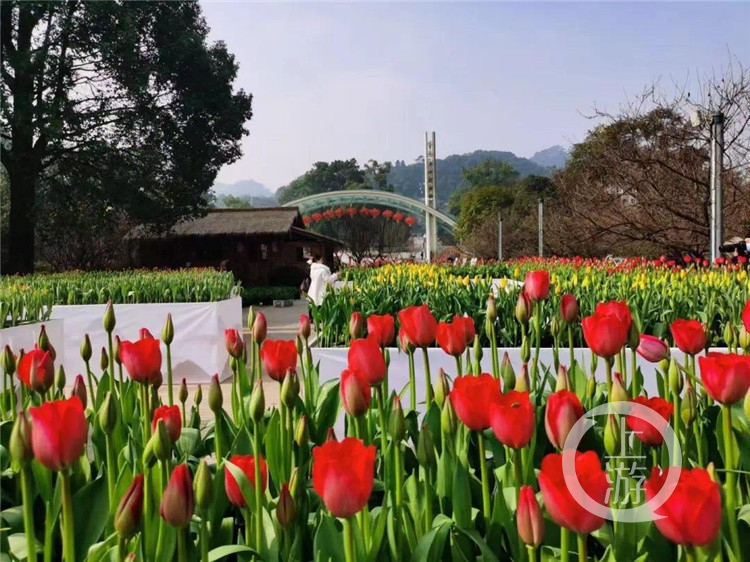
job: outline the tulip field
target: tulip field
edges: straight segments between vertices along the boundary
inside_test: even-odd
[[[302,315],[296,341],[270,340],[264,315],[250,311],[247,337],[228,329],[223,337],[234,375],[229,388],[217,380],[192,388],[173,380],[170,357],[177,326],[167,316],[161,335],[143,329],[136,341],[118,341],[117,305],[108,305],[101,323],[109,342],[108,363],[91,364],[92,350],[81,333],[81,356],[86,368],[70,387],[55,364],[55,344],[42,329],[35,349],[4,349],[0,355],[3,376],[0,431],[0,559],[53,562],[254,560],[267,562],[600,561],[741,562],[750,550],[750,299],[744,270],[698,268],[674,271],[667,265],[631,263],[610,271],[602,264],[528,262],[509,264],[505,275],[523,281],[523,289],[490,295],[490,279],[505,276],[489,269],[473,276],[446,267],[393,265],[347,273],[354,286],[328,295],[315,320],[332,340],[347,342],[347,364],[325,383],[310,349],[313,321]],[[656,393],[647,396],[636,356],[656,365]],[[395,388],[392,355],[408,356],[408,384]],[[427,349],[438,346],[456,368],[431,372]],[[502,352],[508,344],[520,347],[523,366],[515,371]],[[592,362],[569,360],[578,344],[591,348]],[[555,347],[555,366],[539,361],[541,346]],[[279,403],[266,404],[265,389],[278,384]],[[424,380],[424,396],[414,394],[417,378]],[[343,415],[345,435],[333,430]],[[604,376],[595,377],[597,365],[605,364]],[[727,351],[707,351],[721,341]],[[211,415],[200,417],[205,400]]]

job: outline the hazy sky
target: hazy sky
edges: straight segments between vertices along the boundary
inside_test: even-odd
[[[593,123],[584,116],[594,105],[613,110],[657,77],[667,86],[719,68],[730,60],[728,53],[750,66],[750,3],[652,3],[565,3],[329,3],[273,4],[201,0],[213,40],[224,40],[241,65],[236,85],[254,94],[253,115],[243,146],[244,157],[221,171],[217,181],[227,183],[254,178],[273,190],[305,172],[314,162],[346,158],[413,161],[423,150],[425,130],[436,130],[438,157],[482,149],[509,150],[523,157],[555,144],[569,145],[582,140]]]

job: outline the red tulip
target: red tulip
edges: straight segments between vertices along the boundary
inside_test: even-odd
[[[529,444],[534,433],[535,427],[535,418],[534,409],[529,399],[529,393],[512,390],[502,395],[490,407],[490,421],[494,434],[501,443],[509,447],[520,449]]]
[[[667,425],[670,417],[674,411],[674,405],[661,397],[656,397],[648,398],[643,395],[629,401],[649,408],[658,414],[660,418],[660,424],[656,426],[636,415],[630,415],[626,416],[626,421],[627,425],[635,434],[637,438],[645,444],[653,447],[660,446],[664,440],[663,432]]]
[[[545,429],[550,442],[556,449],[563,449],[567,438],[576,422],[583,416],[583,408],[580,401],[576,395],[570,391],[566,390],[561,390],[551,394],[548,398],[545,414]]]
[[[18,363],[17,370],[19,379],[28,387],[42,394],[49,390],[54,382],[54,365],[52,356],[49,351],[43,351],[36,347],[22,356]]]
[[[414,351],[415,347],[410,341],[403,328],[400,328],[398,332],[398,343],[401,350],[410,353]]]
[[[536,271],[530,271],[526,273],[524,284],[524,290],[528,295],[531,301],[536,302],[546,299],[550,291],[550,277],[548,271],[542,270],[538,270]]]
[[[241,508],[247,507],[247,503],[235,478],[232,474],[228,467],[225,466],[225,491],[230,502],[234,505]],[[255,474],[255,457],[251,455],[235,455],[229,458],[229,462],[241,469],[253,489],[256,487]],[[260,470],[262,491],[266,491],[268,480],[268,468],[265,460],[261,455],[260,460]]]
[[[373,489],[376,451],[375,446],[365,446],[363,442],[354,438],[346,438],[340,442],[328,441],[324,445],[313,448],[312,479],[314,489],[333,516],[344,518],[351,517],[361,510],[367,503]]]
[[[425,348],[433,344],[436,338],[437,322],[426,304],[419,306],[410,306],[398,312],[398,318],[399,322],[410,342],[416,347]]]
[[[85,411],[87,404],[88,395],[87,397],[87,391],[84,380],[81,374],[78,374],[75,379],[72,391],[71,392],[71,396],[77,396],[81,402]]]
[[[120,345],[120,358],[128,373],[131,379],[138,382],[147,383],[152,383],[159,378],[161,370],[162,358],[160,348],[160,341],[153,338],[146,337],[135,342],[127,341],[122,341]]]
[[[358,371],[354,370],[346,369],[341,373],[340,390],[340,394],[342,403],[345,410],[351,416],[356,417],[365,414],[370,407],[371,399],[371,393],[370,386],[366,377]]]
[[[466,342],[466,346],[468,347],[472,345],[476,336],[476,331],[473,318],[469,316],[460,316],[456,315],[453,320],[454,323],[458,322],[463,324],[463,326]]]
[[[300,314],[298,333],[301,338],[306,341],[310,337],[311,333],[311,324],[309,316],[302,314],[301,316]]]
[[[180,528],[188,525],[192,517],[194,510],[194,495],[191,476],[187,464],[180,464],[173,471],[169,481],[163,492],[159,511],[161,516],[169,525]]]
[[[746,303],[741,316],[745,329],[750,333],[750,298]]]
[[[750,356],[746,355],[728,354],[710,352],[704,357],[699,357],[699,362],[702,382],[707,393],[715,400],[726,405],[731,405],[743,400],[750,386]]]
[[[562,296],[560,308],[561,316],[564,321],[569,324],[573,323],[578,319],[579,313],[579,305],[576,297],[570,294],[566,294]]]
[[[258,312],[255,317],[252,328],[252,338],[254,342],[260,345],[265,341],[267,334],[267,321],[265,316],[262,312]]]
[[[467,346],[465,329],[461,317],[457,316],[452,323],[442,322],[437,323],[436,338],[438,344],[445,353],[454,357],[462,355],[465,351]]]
[[[499,382],[490,374],[484,373],[477,376],[470,375],[455,377],[453,388],[450,392],[449,397],[459,419],[470,429],[476,431],[481,431],[491,427],[490,418],[491,406],[500,399],[501,392]]]
[[[82,454],[87,441],[88,431],[88,425],[80,399],[76,396],[69,399],[44,402],[40,407],[33,407],[28,410],[32,420],[31,444],[34,456],[41,464],[50,470],[59,471],[71,466],[76,463]]]
[[[395,336],[395,320],[393,316],[389,314],[381,315],[372,314],[367,319],[367,327],[368,337],[373,337],[378,343],[381,348],[386,347],[392,344]]]
[[[225,329],[225,344],[228,354],[235,359],[241,359],[244,351],[244,342],[238,330],[234,329]]]
[[[587,344],[593,353],[601,357],[610,358],[618,354],[622,348],[628,341],[628,333],[629,329],[617,315],[612,313],[604,314],[595,313],[594,315],[583,318],[582,323],[583,333]]]
[[[718,536],[722,518],[722,511],[719,487],[710,477],[707,471],[702,468],[687,469],[678,467],[669,467],[665,472],[659,467],[654,467],[651,475],[645,484],[646,499],[650,502],[665,485],[670,471],[679,471],[679,479],[675,488],[667,497],[666,501],[654,511],[654,523],[659,531],[668,539],[677,544],[687,546],[706,546]]]
[[[157,408],[154,412],[152,422],[152,432],[156,431],[157,424],[160,419],[163,420],[171,441],[173,443],[177,442],[181,434],[182,424],[182,419],[179,407],[177,405],[169,406],[164,405]]]
[[[655,336],[645,334],[641,334],[639,346],[636,350],[639,355],[651,363],[657,363],[669,357],[670,350],[666,343],[661,339]]]
[[[669,325],[676,346],[684,353],[694,355],[700,353],[705,348],[706,342],[706,336],[704,328],[700,322],[696,320],[677,319]]]
[[[295,341],[279,340],[265,340],[262,345],[260,352],[260,356],[264,369],[269,377],[280,382],[284,380],[288,371],[296,370],[297,354],[296,345]]]
[[[517,512],[517,525],[518,533],[524,543],[535,548],[540,546],[543,540],[544,532],[544,520],[542,516],[541,510],[533,490],[531,486],[525,485],[521,487]]]
[[[139,331],[139,339],[154,339],[154,337],[148,329],[144,327],[141,327]]]
[[[114,518],[114,528],[122,537],[130,537],[140,525],[142,517],[142,510],[144,494],[144,474],[138,474],[134,478],[130,486],[121,500],[116,511]]]
[[[348,362],[349,368],[356,371],[361,374],[370,385],[376,385],[381,383],[384,379],[386,375],[386,364],[380,348],[375,339],[367,338],[352,341],[348,352]]]
[[[582,504],[592,501],[607,506],[607,494],[610,488],[606,472],[602,470],[600,460],[596,452],[590,451],[583,453],[570,449],[560,454],[554,453],[544,457],[538,479],[545,507],[553,521],[559,525],[575,532],[586,534],[598,529],[604,524],[605,519],[588,511]],[[566,484],[563,472],[563,459],[565,455],[575,455],[575,476],[584,492],[589,498],[572,493]]]
[[[360,312],[355,311],[351,314],[349,324],[349,332],[351,339],[356,339],[361,338],[364,334],[364,318]]]
[[[625,324],[626,331],[628,331],[632,322],[632,315],[626,301],[610,301],[605,303],[598,303],[595,309],[595,315],[600,315],[613,314],[620,319],[621,323]]]

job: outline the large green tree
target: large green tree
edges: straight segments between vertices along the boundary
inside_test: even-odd
[[[245,123],[252,117],[250,93],[232,90],[238,67],[223,43],[207,44],[208,29],[197,2],[26,2],[3,0],[0,4],[0,26],[2,66],[0,124],[2,131],[2,163],[7,170],[10,185],[9,268],[12,272],[31,272],[34,266],[35,226],[41,221],[39,196],[47,189],[79,189],[78,195],[96,203],[88,212],[111,208],[120,216],[155,229],[166,229],[182,218],[202,213],[219,168],[241,156],[240,139],[246,134]],[[77,214],[72,208],[69,219]]]
[[[365,170],[361,169],[355,158],[347,160],[335,160],[331,162],[316,162],[312,169],[286,186],[281,187],[278,192],[279,202],[283,204],[307,196],[322,193],[365,187],[367,183],[367,178]]]

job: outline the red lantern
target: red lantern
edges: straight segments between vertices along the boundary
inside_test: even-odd
[[[339,218],[343,216],[345,212],[343,208],[339,207],[334,212],[335,216]]]
[[[410,227],[415,226],[413,225],[417,223],[417,219],[416,218],[412,216],[409,216],[404,219],[405,224],[406,224]]]
[[[396,222],[400,222],[404,219],[404,215],[400,213],[395,213],[392,218]]]
[[[379,215],[380,217],[381,212],[379,209],[375,208],[371,209],[370,210],[370,216],[374,218],[377,218]]]
[[[365,207],[363,207],[359,209],[359,214],[363,216],[368,216],[369,214],[369,209]]]
[[[332,219],[334,217],[334,213],[330,210],[328,210],[323,213],[323,217],[328,220]]]
[[[389,219],[393,217],[394,215],[393,211],[389,209],[386,209],[382,214],[384,218]]]
[[[312,222],[312,218],[309,216],[304,216],[303,219],[304,224],[307,225],[311,224]]]
[[[321,213],[317,212],[312,214],[312,220],[315,222],[319,222],[323,219],[323,215]]]
[[[354,217],[357,213],[357,210],[353,207],[349,207],[346,211],[346,212],[350,217]]]

